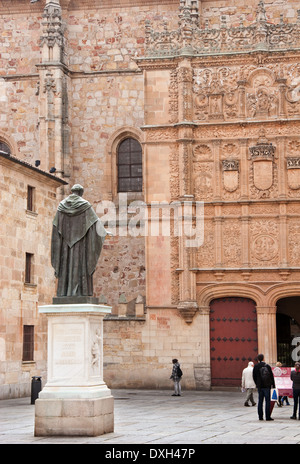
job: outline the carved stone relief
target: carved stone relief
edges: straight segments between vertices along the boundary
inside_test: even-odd
[[[170,77],[169,96],[169,121],[170,123],[174,123],[178,122],[178,70],[176,69],[171,71]]]
[[[204,226],[204,244],[198,248],[196,259],[198,267],[210,267],[214,266],[215,262],[215,229],[213,220],[206,220]]]
[[[278,239],[278,226],[276,222],[272,220],[261,220],[257,219],[252,221],[250,225],[250,234],[251,254],[251,258],[252,264],[264,266],[268,261],[268,264],[276,264],[278,261],[279,246]]]
[[[250,159],[251,166],[250,171],[250,187],[252,195],[259,198],[268,198],[271,193],[271,189],[275,187],[275,167],[274,158],[275,148],[272,143],[268,141],[264,134],[264,130],[262,130],[259,139],[256,144],[249,148],[251,154]]]
[[[225,246],[223,248],[223,262],[225,266],[229,266],[235,267],[236,263],[240,263],[242,258],[241,257],[242,254],[241,249],[241,222],[237,219],[231,219],[224,222],[222,226],[222,235]]]
[[[102,344],[102,335],[101,330],[98,324],[92,324],[91,343],[91,375],[94,376],[101,376],[101,364],[102,358],[101,360],[102,354],[101,350]]]
[[[287,147],[286,167],[287,171],[287,179],[289,190],[289,197],[300,197],[300,140],[292,140],[288,142]]]
[[[223,159],[222,164],[223,184],[226,191],[231,192],[235,192],[237,189],[239,185],[239,161],[235,160],[224,160]]]
[[[193,159],[193,170],[192,174],[193,188],[196,200],[201,201],[208,200],[212,199],[213,195],[213,155],[212,150],[210,146],[206,144],[199,144],[194,148]]]
[[[250,64],[246,65],[241,62],[241,66],[226,66],[198,68],[193,69],[193,113],[191,117],[195,122],[240,120],[240,118],[255,119],[268,119],[286,115],[295,116],[300,114],[300,65],[284,64]],[[174,123],[178,122],[178,70],[171,70],[171,75],[169,91],[169,122]]]
[[[295,64],[288,65],[286,73],[287,77],[287,82],[286,91],[285,95],[287,103],[287,112],[289,116],[300,115],[300,67],[299,63]]]
[[[287,169],[288,183],[289,187],[293,190],[299,190],[300,188],[300,156],[298,157],[288,157],[287,160]]]
[[[159,31],[157,28],[153,30],[149,20],[146,21],[146,55],[153,58],[158,57],[180,56],[187,53],[197,55],[223,53],[228,52],[267,50],[277,50],[295,49],[299,48],[299,40],[300,20],[293,23],[283,20],[282,15],[279,23],[275,24],[267,20],[267,14],[263,0],[259,0],[256,10],[255,18],[252,24],[245,26],[242,20],[238,26],[228,25],[226,16],[222,15],[220,18],[220,24],[218,28],[217,24],[210,28],[209,20],[206,21],[204,29],[197,21],[198,15],[198,3],[194,2],[182,4],[179,15],[178,27],[177,30],[169,30],[165,22]],[[300,17],[300,12],[298,9],[298,14]]]
[[[276,117],[278,113],[278,103],[279,99],[278,94],[278,83],[275,83],[275,77],[271,71],[267,69],[257,69],[249,77],[246,87],[246,116],[252,118],[256,117],[259,118]]]
[[[299,266],[300,258],[300,223],[299,218],[291,218],[289,222],[288,229],[288,242],[289,258],[288,258],[290,265],[295,266]]]
[[[212,68],[194,69],[193,83],[194,103],[194,120],[201,122],[212,120],[236,120],[242,118],[258,119],[275,118],[286,113],[293,114],[300,114],[300,72],[298,68],[289,66],[266,65],[262,66],[251,64],[247,65],[241,64],[241,66],[232,66]]]
[[[209,68],[201,69],[195,69],[194,72],[193,89],[194,93],[194,119],[199,121],[208,120],[216,120],[231,119],[237,117],[238,113],[238,102],[237,85],[235,73],[235,70],[228,67],[221,67],[216,69]]]

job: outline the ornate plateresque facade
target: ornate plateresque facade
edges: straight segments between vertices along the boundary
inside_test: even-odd
[[[198,248],[185,248],[183,237],[170,242],[171,300],[188,324],[193,324],[194,316],[202,316],[202,327],[209,327],[209,305],[213,298],[239,296],[252,299],[256,304],[258,337],[254,349],[264,353],[269,362],[275,363],[277,359],[276,332],[276,301],[280,298],[299,294],[299,250],[298,235],[300,188],[299,152],[300,80],[299,54],[300,40],[300,9],[295,23],[287,22],[281,13],[278,25],[270,22],[263,1],[259,1],[253,23],[233,26],[227,23],[227,16],[221,15],[219,26],[210,27],[208,22],[201,17],[198,1],[180,1],[178,28],[171,31],[165,22],[161,28],[146,21],[146,56],[138,60],[138,64],[145,72],[145,100],[151,102],[163,98],[160,107],[169,108],[164,112],[154,105],[147,108],[144,129],[146,141],[145,150],[147,159],[153,159],[168,142],[170,174],[169,182],[170,200],[204,201],[204,243]],[[209,352],[204,353],[199,364],[209,378]],[[215,350],[212,343],[207,331],[203,343],[207,350]],[[149,186],[148,202],[156,195]],[[151,256],[147,272],[151,275]],[[151,185],[151,173],[148,171],[148,184]],[[148,299],[148,303],[154,293],[150,289]]]
[[[261,351],[268,362],[275,363],[278,358],[276,316],[280,301],[300,297],[300,12],[297,0],[283,0],[280,5],[256,0],[233,5],[229,2],[188,0],[44,0],[31,4],[29,0],[1,1],[0,10],[3,51],[0,56],[0,101],[2,105],[0,124],[0,141],[9,144],[13,155],[32,164],[38,161],[45,172],[55,167],[55,175],[70,184],[80,183],[85,186],[85,195],[100,216],[102,201],[111,201],[120,209],[118,186],[118,147],[127,138],[133,138],[142,148],[143,187],[141,192],[130,192],[128,200],[143,200],[149,208],[148,217],[153,213],[152,204],[189,205],[189,219],[194,226],[200,213],[205,227],[203,239],[200,246],[187,246],[186,237],[171,231],[170,235],[130,237],[123,232],[135,211],[132,205],[123,223],[119,216],[116,233],[105,245],[94,278],[95,295],[113,307],[112,315],[104,320],[104,379],[109,388],[171,388],[169,377],[172,357],[183,363],[183,388],[208,388],[223,381],[215,378],[215,372],[222,371],[239,382],[242,368]],[[286,313],[300,326],[298,306],[280,308]],[[6,359],[5,336],[1,331],[2,360]],[[44,360],[44,347],[35,353],[36,358]]]

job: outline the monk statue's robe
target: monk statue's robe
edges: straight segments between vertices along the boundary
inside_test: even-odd
[[[78,184],[72,187],[72,194],[60,202],[53,223],[51,249],[51,262],[58,280],[57,289],[57,297],[93,296],[93,276],[101,251],[106,235],[106,231],[89,202],[82,198],[83,188]]]

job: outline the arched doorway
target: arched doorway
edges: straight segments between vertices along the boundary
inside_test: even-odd
[[[297,338],[300,338],[300,296],[296,296],[279,299],[277,303],[276,324],[277,346],[277,360],[287,367],[293,367],[295,362],[295,349],[297,345]]]
[[[242,371],[247,366],[249,361],[254,361],[258,353],[256,306],[254,301],[248,298],[232,297],[214,299],[210,304],[210,342],[211,364],[211,386],[241,386],[241,381]]]

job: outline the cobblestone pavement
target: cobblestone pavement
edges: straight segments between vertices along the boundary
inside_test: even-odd
[[[257,407],[244,407],[245,394],[236,391],[232,392],[212,391],[191,391],[183,392],[181,397],[172,397],[172,391],[112,390],[115,401],[115,432],[96,437],[34,437],[34,405],[30,405],[30,398],[13,399],[0,401],[0,444],[120,444],[146,444],[151,445],[166,444],[170,445],[225,444],[300,444],[300,420],[291,420],[293,400],[289,400],[291,405],[279,408],[276,404],[272,414],[274,421],[267,422],[258,420]]]

